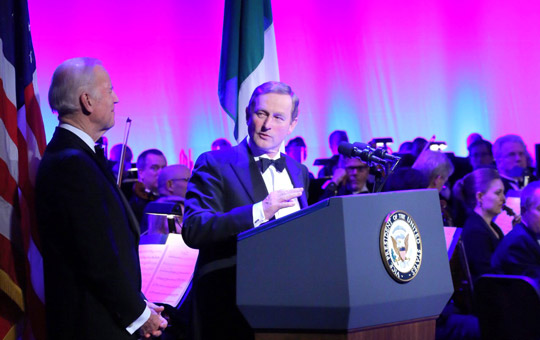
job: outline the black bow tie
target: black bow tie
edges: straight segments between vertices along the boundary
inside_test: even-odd
[[[285,157],[281,157],[275,160],[274,160],[266,158],[260,158],[258,162],[260,168],[262,173],[264,173],[269,166],[273,164],[275,168],[278,172],[282,172],[285,168],[286,166],[286,162]]]

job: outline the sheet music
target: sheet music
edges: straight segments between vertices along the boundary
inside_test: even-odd
[[[512,223],[513,217],[509,216],[503,209],[503,212],[496,217],[494,221],[499,226],[503,233],[505,235],[513,229]],[[520,214],[520,197],[506,197],[506,205],[512,209],[516,214]]]
[[[450,227],[444,227],[444,231],[446,244],[447,252],[450,261],[462,231],[462,228]]]
[[[166,246],[165,244],[140,244],[139,247],[139,254],[141,270],[142,280],[142,292],[145,293],[160,262],[165,250]]]
[[[198,250],[189,248],[184,242],[181,235],[177,234],[169,234],[165,245],[161,244],[140,244],[139,249],[143,282],[143,292],[148,300],[152,302],[164,303],[173,306],[177,306],[190,283],[198,254]]]

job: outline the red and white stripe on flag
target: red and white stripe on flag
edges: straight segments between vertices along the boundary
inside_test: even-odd
[[[46,145],[44,129],[38,99],[36,80],[36,67],[31,39],[27,0],[7,0],[0,3],[0,339],[45,339],[45,327],[43,271],[34,205],[34,180],[38,165]]]

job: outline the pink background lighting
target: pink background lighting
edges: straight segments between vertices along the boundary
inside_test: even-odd
[[[353,1],[275,0],[272,2],[281,80],[291,85],[300,98],[300,122],[290,138],[303,135],[308,145],[308,166],[315,158],[329,156],[328,134],[335,129],[347,130],[351,141],[367,141],[374,137],[393,136],[395,149],[403,142],[419,136],[447,141],[449,150],[466,157],[466,136],[477,131],[492,142],[502,134],[516,133],[522,136],[532,152],[538,137],[540,96],[540,1],[487,1]],[[47,139],[51,139],[57,120],[48,107],[47,94],[53,70],[65,59],[80,56],[92,56],[101,59],[108,70],[119,98],[116,126],[106,134],[110,146],[122,141],[125,119],[129,116],[133,121],[129,144],[136,156],[145,149],[155,147],[164,151],[170,164],[177,163],[180,150],[191,148],[195,158],[209,148],[214,138],[225,137],[233,141],[232,121],[219,106],[217,89],[224,2],[216,0],[92,1],[29,0],[30,18],[37,62],[38,82]]]

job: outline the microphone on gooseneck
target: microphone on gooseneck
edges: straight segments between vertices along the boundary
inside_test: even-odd
[[[385,160],[375,155],[374,152],[375,150],[368,145],[363,143],[356,143],[352,144],[347,142],[341,142],[338,147],[338,152],[345,156],[358,158],[365,162],[386,163]]]

